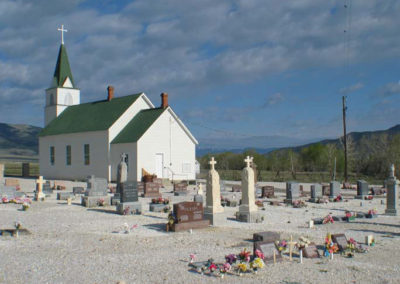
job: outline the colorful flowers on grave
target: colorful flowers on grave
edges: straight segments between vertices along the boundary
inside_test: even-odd
[[[284,240],[280,241],[276,241],[276,243],[275,243],[277,248],[279,252],[282,252],[286,250],[287,248],[287,242]]]
[[[369,215],[377,215],[377,210],[375,209],[370,209],[368,212]]]
[[[9,199],[7,197],[3,197],[2,199],[2,203],[9,203]]]
[[[23,211],[27,211],[30,207],[29,203],[24,202],[22,205],[22,209]]]
[[[190,263],[194,263],[193,262],[196,257],[196,255],[192,253],[192,254],[189,255],[190,261]]]
[[[250,253],[251,255],[250,251],[247,251],[246,248],[244,250],[240,252],[239,257],[240,261],[243,262],[249,262],[250,260]]]
[[[105,206],[105,200],[102,198],[97,201],[98,206]]]
[[[324,218],[323,223],[323,224],[332,223],[334,223],[333,217],[329,214]]]
[[[304,201],[300,200],[295,200],[292,202],[292,206],[295,208],[299,208],[306,207],[307,205]]]
[[[367,195],[369,196],[365,196],[364,199],[367,200],[373,200],[373,196],[371,195]]]
[[[175,222],[176,224],[177,219],[176,221],[176,215],[172,212],[170,212],[168,216],[168,225],[172,226]]]
[[[247,270],[247,264],[245,263],[239,263],[237,266],[237,268],[240,274],[241,273],[246,272]]]
[[[326,256],[326,257],[332,254],[337,252],[339,250],[337,244],[333,243],[330,232],[328,233],[325,239],[325,243],[324,256]]]
[[[260,200],[256,200],[255,203],[255,205],[259,207],[263,207],[264,206],[262,201]]]
[[[305,237],[300,237],[298,242],[297,242],[296,246],[300,249],[307,247],[309,247],[307,246],[311,243],[310,240]]]
[[[334,197],[334,202],[338,202],[343,201],[343,199],[341,195],[339,194],[335,199]]]
[[[264,255],[260,250],[256,249],[255,252],[255,256],[258,258],[263,259],[266,257]]]
[[[260,258],[256,257],[251,263],[250,261],[250,267],[255,271],[256,271],[260,268],[263,268],[264,266],[264,261]]]
[[[130,207],[128,206],[124,208],[123,211],[123,215],[128,215],[130,212]]]
[[[237,260],[237,259],[236,255],[232,254],[228,254],[230,255],[225,256],[225,259],[227,263],[231,265],[235,263]]]
[[[153,198],[152,201],[153,204],[169,204],[170,200],[169,202],[169,199],[160,197],[161,198]]]

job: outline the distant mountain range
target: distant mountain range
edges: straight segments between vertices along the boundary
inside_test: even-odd
[[[199,157],[209,153],[216,153],[227,152],[240,153],[248,149],[252,149],[262,154],[277,150],[293,149],[295,151],[299,151],[303,148],[315,143],[342,145],[340,139],[302,139],[279,136],[255,136],[253,137],[246,137],[206,138],[199,138],[199,146],[196,150],[196,156]],[[21,124],[10,124],[0,123],[0,160],[25,161],[38,161],[38,134],[42,128],[34,126]],[[354,148],[361,152],[370,151],[377,151],[374,147],[386,139],[389,139],[396,134],[400,134],[400,124],[386,130],[359,132],[352,132],[347,135]]]
[[[0,160],[21,161],[38,161],[38,134],[42,128],[28,125],[20,124],[10,124],[0,123]]]

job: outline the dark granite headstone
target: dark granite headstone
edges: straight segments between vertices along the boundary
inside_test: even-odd
[[[286,200],[291,202],[291,201],[299,198],[300,197],[299,184],[296,182],[287,182],[286,185]]]
[[[263,186],[262,189],[261,198],[273,198],[275,196],[274,193],[274,186]]]
[[[276,247],[274,242],[263,242],[259,241],[254,243],[253,251],[254,255],[256,250],[257,250],[261,251],[264,255],[264,262],[267,263],[273,263],[274,259],[274,252],[275,254],[275,258],[277,262],[278,262],[282,261],[282,257],[279,251]]]
[[[136,182],[125,182],[121,184],[120,183],[121,192],[120,201],[121,203],[130,202],[137,202],[138,200],[138,193],[137,189]]]
[[[176,221],[173,225],[171,229],[174,231],[180,231],[188,229],[193,229],[204,228],[209,226],[210,222],[209,220],[203,220],[204,213],[203,208],[203,204],[199,202],[181,202],[173,205],[173,212],[176,217]]]
[[[334,234],[330,237],[332,237],[332,241],[338,245],[339,251],[344,251],[347,247],[348,244],[346,236],[343,234]]]
[[[145,182],[144,185],[144,197],[158,198],[162,196],[161,195],[159,191],[159,187],[156,183],[150,182]]]
[[[356,198],[361,199],[362,199],[369,194],[369,190],[368,183],[364,180],[358,180],[357,183],[357,194]]]
[[[331,181],[330,184],[330,192],[329,196],[330,198],[334,198],[338,196],[339,194],[340,196],[340,193],[341,187],[339,182],[335,181]]]
[[[322,186],[321,184],[312,184],[311,187],[311,197],[310,201],[312,202],[316,202],[323,197]]]

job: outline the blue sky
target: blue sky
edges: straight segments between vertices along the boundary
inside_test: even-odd
[[[35,1],[1,0],[0,8],[0,122],[29,124],[43,126],[45,91],[50,85],[61,37],[57,29],[63,23],[68,31],[64,37],[75,82],[81,90],[81,102],[105,99],[107,85],[114,85],[117,97],[144,91],[157,106],[160,102],[160,93],[168,92],[170,104],[196,137],[243,137],[279,135],[305,139],[310,138],[337,137],[342,134],[341,96],[348,95],[348,131],[360,131],[385,129],[399,123],[400,95],[400,39],[398,31],[400,24],[400,1],[392,0],[379,1],[359,0],[324,1],[302,0],[283,1],[261,0],[201,1],[191,0],[83,1],[39,0]]]

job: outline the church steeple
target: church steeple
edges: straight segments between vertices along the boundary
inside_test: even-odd
[[[64,44],[61,44],[58,55],[58,57],[55,69],[51,86],[51,88],[64,87],[75,88],[75,86],[70,66],[67,54],[66,48]]]
[[[61,29],[57,29],[61,32],[61,43],[59,51],[56,65],[52,81],[50,88],[46,90],[45,122],[45,127],[53,120],[57,117],[68,107],[74,105],[80,104],[80,91],[75,85],[70,66],[65,45],[64,44],[64,32],[67,32],[62,24]]]

